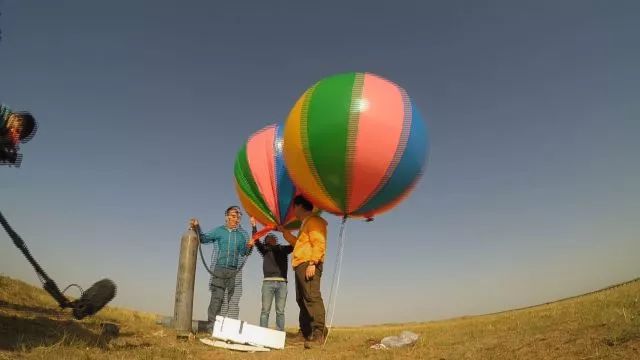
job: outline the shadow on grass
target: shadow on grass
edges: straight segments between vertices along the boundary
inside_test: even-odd
[[[21,305],[15,304],[0,300],[0,308],[8,309],[20,312],[32,313],[56,316],[61,314],[61,309],[55,309],[42,307]]]
[[[29,350],[36,347],[45,346],[51,346],[55,344],[64,345],[81,345],[85,347],[92,347],[105,348],[108,343],[111,339],[106,336],[102,336],[86,328],[82,324],[72,320],[65,320],[51,319],[46,317],[26,318],[0,314],[0,350],[10,351],[21,350]]]

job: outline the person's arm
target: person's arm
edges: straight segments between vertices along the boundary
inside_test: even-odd
[[[244,255],[241,255],[239,258],[239,262],[238,266],[239,272],[240,272],[246,263],[251,252],[251,249],[248,254]],[[246,250],[246,247],[245,248]]]
[[[202,244],[213,243],[217,241],[218,237],[216,231],[218,229],[214,229],[204,234],[201,230],[199,235],[200,237],[200,241]]]
[[[244,254],[245,252],[244,256],[248,257],[253,251],[253,247],[249,247],[245,246],[243,247],[244,249]]]
[[[267,250],[265,245],[258,239],[257,241],[256,239],[255,245],[258,250],[259,253],[263,256],[266,254]]]
[[[295,245],[297,241],[297,237],[294,235],[287,229],[282,226],[278,226],[277,229],[279,231],[282,233],[285,240],[291,244],[289,245],[295,246]]]
[[[212,243],[216,241],[218,237],[216,232],[218,228],[215,228],[210,231],[206,233],[202,232],[199,225],[199,221],[196,219],[191,219],[189,223],[190,227],[196,231],[200,232],[199,233],[200,244]]]
[[[256,221],[252,216],[250,219],[250,221],[252,228],[252,235],[247,242],[247,247],[253,247],[255,244],[255,242],[259,242],[259,239],[253,239],[253,236],[258,232],[257,228]]]
[[[257,229],[257,224],[255,218],[251,217],[250,220],[250,221],[252,228],[252,235],[254,235],[256,234],[258,230]]]
[[[243,256],[247,256],[247,257],[252,253],[253,249],[253,243],[251,242],[251,238],[248,234],[243,228],[240,232],[244,238],[244,242],[240,244],[240,254]]]
[[[255,246],[258,250],[259,253],[263,256],[264,256],[267,250],[266,251],[266,246],[261,242],[259,238],[254,241],[255,240],[250,240],[248,246],[252,247]],[[254,225],[252,235],[256,235],[254,234],[257,233],[257,229]]]
[[[293,252],[294,247],[290,245],[282,245],[281,244],[280,249],[284,254],[289,254]]]

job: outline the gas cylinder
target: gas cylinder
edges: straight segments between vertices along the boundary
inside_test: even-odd
[[[188,336],[192,329],[193,302],[198,243],[199,240],[196,232],[193,228],[189,228],[181,237],[180,250],[175,297],[174,316],[174,326],[177,331],[179,337]]]

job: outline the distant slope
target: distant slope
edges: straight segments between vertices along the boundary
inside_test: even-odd
[[[326,349],[302,350],[301,344],[288,344],[286,350],[257,354],[239,353],[208,347],[195,340],[187,342],[177,342],[174,331],[155,325],[155,315],[122,309],[106,308],[96,316],[80,321],[73,320],[68,311],[60,311],[54,301],[43,290],[11,278],[0,276],[0,359],[19,357],[30,358],[165,359],[247,358],[296,359],[303,357],[319,357],[330,359],[376,358],[471,359],[640,359],[640,278],[591,293],[542,305],[498,313],[433,322],[335,329],[331,334]],[[421,336],[415,347],[391,350],[370,350],[369,345],[389,335],[395,335],[404,330],[414,331]],[[101,334],[101,323],[106,321],[120,324],[120,336],[114,337]],[[287,319],[289,326],[295,325],[295,320]],[[292,301],[287,306],[297,306]]]
[[[583,298],[600,293],[606,292],[610,290],[628,285],[632,285],[640,283],[640,277],[632,280],[623,282],[609,286],[604,288],[589,292],[565,298],[555,300],[540,304],[513,309],[505,310],[492,313],[480,315],[482,316],[486,316],[502,314],[511,312],[543,307],[543,306],[555,304],[581,298]]]

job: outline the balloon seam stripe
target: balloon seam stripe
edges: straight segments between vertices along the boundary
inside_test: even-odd
[[[269,214],[270,213],[263,211],[265,210],[261,208],[259,204],[250,197],[246,195],[241,195],[239,194],[238,196],[242,204],[242,201],[243,198],[256,208],[258,210],[262,211],[264,216],[269,220],[275,222]],[[237,186],[241,189],[242,189],[238,182],[236,181]]]
[[[401,87],[394,83],[395,87],[400,91],[403,102],[403,121],[400,139],[391,162],[384,175],[374,190],[367,197],[362,203],[361,207],[365,207],[375,196],[389,181],[395,172],[406,149],[410,133],[412,120],[412,105],[411,100],[406,92]],[[376,210],[372,210],[373,213]]]
[[[381,214],[386,212],[393,208],[398,204],[399,204],[408,198],[408,197],[413,191],[421,179],[424,172],[422,171],[418,172],[412,181],[402,193],[395,199],[391,202],[379,208],[379,211],[375,214]]]
[[[274,199],[274,209],[272,210],[274,217],[276,221],[279,225],[281,216],[279,206],[280,208],[280,202],[278,189],[277,166],[277,148],[276,144],[277,140],[277,129],[276,125],[270,125],[264,129],[268,129],[273,131],[273,141],[271,144],[273,156],[273,168],[270,169],[271,173],[271,191],[275,194]]]
[[[352,202],[353,172],[353,164],[355,160],[356,144],[358,133],[358,126],[361,112],[359,101],[363,92],[364,80],[364,74],[360,73],[356,73],[352,90],[351,99],[349,118],[347,137],[346,161],[345,182],[345,196],[346,202],[344,211],[346,215],[357,209],[351,209]]]
[[[246,187],[240,187],[246,194],[251,196],[246,196],[255,206],[265,214],[270,214],[269,208],[260,195],[258,186],[250,170],[247,156],[248,156],[246,149],[246,143],[241,149],[236,162],[238,169],[236,173],[236,181],[241,185],[245,183]],[[250,173],[246,174],[242,169],[245,168],[242,163],[243,159],[246,164],[246,170]],[[269,219],[274,217],[267,215]]]
[[[301,142],[307,146],[302,146],[302,150],[307,161],[310,173],[325,197],[329,201],[337,208],[339,208],[331,197],[318,173],[309,149],[308,126],[308,118],[309,106],[315,90],[318,84],[315,84],[309,91],[303,102],[301,112],[300,130]]]
[[[250,202],[257,210],[262,211],[263,215],[268,219],[274,222],[276,222],[270,214],[270,213],[263,208],[262,204],[259,203],[254,200],[251,196],[247,196],[246,194],[242,194],[242,195],[238,194],[239,200],[240,198],[241,201],[243,196],[245,200]],[[242,191],[242,187],[236,179],[236,183],[241,192]]]

